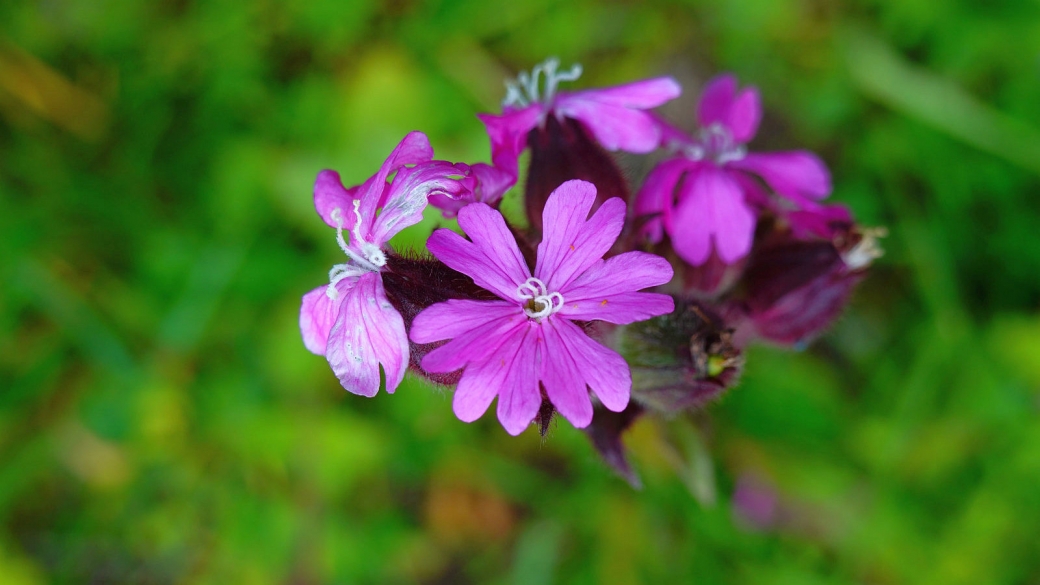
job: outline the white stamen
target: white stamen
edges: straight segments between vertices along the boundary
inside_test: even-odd
[[[355,200],[352,205],[356,219],[354,227],[350,232],[352,240],[356,247],[360,249],[361,254],[351,249],[343,235],[344,228],[343,223],[342,210],[338,207],[332,210],[330,214],[331,219],[336,223],[336,240],[342,251],[347,255],[351,262],[334,265],[328,274],[330,282],[326,290],[327,297],[335,301],[338,297],[338,291],[336,285],[345,278],[359,276],[369,272],[378,272],[387,262],[385,253],[375,244],[365,241],[361,234],[362,219],[359,209],[361,200]]]
[[[361,237],[360,232],[362,222],[362,218],[359,210],[360,200],[355,200],[353,204],[356,220],[354,228],[351,233],[358,246],[365,255],[365,258],[371,266],[377,267],[372,271],[377,271],[379,267],[385,266],[386,262],[386,257],[382,250],[376,245],[366,241]]]
[[[503,102],[503,107],[526,107],[534,103],[542,103],[548,106],[554,98],[558,84],[562,81],[574,81],[580,78],[582,71],[581,64],[575,64],[567,71],[557,71],[559,60],[553,56],[544,62],[534,67],[530,73],[526,72],[519,73],[516,79],[506,81],[507,94]],[[545,84],[544,94],[538,90],[540,78],[544,72]]]
[[[524,311],[527,316],[534,319],[541,319],[557,312],[563,308],[565,300],[560,292],[548,293],[545,283],[536,277],[531,277],[517,288],[517,295],[522,300],[534,302],[525,304]],[[536,309],[529,308],[527,304],[532,304]]]
[[[740,160],[746,156],[746,147],[736,142],[728,128],[718,123],[714,123],[699,132],[698,142],[685,146],[682,150],[684,155],[693,160],[700,160],[711,159],[719,165]]]
[[[360,276],[364,274],[368,271],[360,267],[348,263],[338,264],[333,266],[329,273],[330,284],[326,287],[326,295],[332,300],[338,299],[339,293],[336,285],[341,281],[347,278]]]
[[[361,201],[354,200],[354,211],[357,218],[354,228],[350,233],[355,244],[364,255],[360,255],[349,247],[343,236],[342,212],[340,208],[333,209],[330,215],[337,225],[337,242],[344,253],[362,268],[370,272],[376,272],[386,264],[385,253],[376,245],[366,241],[360,236],[361,217],[358,209]]]
[[[862,231],[862,239],[848,251],[842,255],[842,259],[846,265],[850,270],[856,270],[867,267],[872,263],[874,259],[880,258],[884,252],[879,243],[879,238],[887,236],[887,229],[883,227],[878,227],[874,228],[867,228]]]

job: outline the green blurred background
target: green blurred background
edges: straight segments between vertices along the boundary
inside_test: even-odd
[[[604,2],[538,0],[233,2],[229,0],[8,0],[0,3],[0,584],[63,583],[763,583],[1040,583],[1040,6],[1037,2],[780,0]],[[323,359],[305,352],[297,328],[298,301],[342,258],[331,231],[313,213],[310,188],[319,169],[336,168],[350,185],[369,177],[406,131],[428,132],[439,158],[476,162],[489,158],[477,111],[496,111],[505,79],[551,55],[586,66],[579,88],[674,74],[687,93],[663,112],[688,127],[699,88],[710,75],[729,70],[762,89],[766,111],[756,150],[808,147],[820,153],[836,176],[834,200],[849,204],[864,224],[888,226],[887,251],[833,330],[803,352],[754,347],[741,386],[697,417],[639,423],[627,439],[645,487],[636,492],[609,471],[580,432],[560,421],[543,440],[533,430],[512,439],[490,415],[469,426],[453,418],[449,394],[413,382],[369,400],[343,392]],[[774,492],[775,522],[757,528],[735,520],[731,494],[747,477]],[[434,217],[397,241],[418,242],[438,221]],[[621,160],[637,180],[639,160]]]

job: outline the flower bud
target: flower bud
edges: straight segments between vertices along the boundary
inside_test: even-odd
[[[554,190],[567,180],[578,179],[589,181],[595,185],[597,194],[593,212],[605,201],[615,196],[628,202],[628,190],[626,182],[611,155],[592,138],[578,120],[566,118],[561,121],[554,116],[548,116],[544,124],[531,130],[527,138],[531,153],[525,191],[525,208],[531,229],[542,230],[542,211],[549,196]]]
[[[719,396],[736,381],[743,363],[741,351],[732,342],[733,328],[720,316],[720,312],[703,302],[676,300],[676,309],[673,313],[623,327],[619,332],[619,348],[630,364],[633,382],[632,397],[646,408],[667,414],[701,406]]]
[[[865,274],[864,270],[855,270],[847,264],[834,244],[828,241],[797,241],[787,238],[756,249],[749,262],[743,278],[748,314],[759,336],[776,342],[793,345],[805,342],[825,330],[840,314],[847,302],[852,290]]]

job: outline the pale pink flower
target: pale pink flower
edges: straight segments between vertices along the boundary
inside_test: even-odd
[[[387,392],[393,393],[402,380],[409,361],[409,345],[402,318],[387,299],[381,275],[387,262],[385,247],[390,238],[405,228],[420,221],[429,196],[434,193],[454,198],[465,190],[458,180],[459,169],[450,163],[432,160],[433,152],[426,135],[413,131],[404,138],[382,165],[378,173],[359,186],[344,189],[338,173],[329,169],[318,174],[314,190],[314,201],[317,212],[325,222],[336,229],[337,242],[348,258],[345,263],[335,265],[329,273],[330,284],[312,290],[303,297],[300,315],[300,326],[304,344],[311,352],[325,356],[344,388],[353,393],[371,397],[380,389],[380,365],[385,374]]]

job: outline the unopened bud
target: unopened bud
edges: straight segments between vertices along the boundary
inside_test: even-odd
[[[719,311],[704,302],[677,299],[674,313],[624,327],[619,332],[619,350],[627,359],[631,367],[633,383],[632,398],[649,409],[672,415],[681,410],[698,407],[718,397],[736,381],[743,364],[743,356],[732,340],[732,328],[725,323]]]
[[[610,154],[593,139],[577,120],[565,118],[562,122],[554,116],[549,116],[543,126],[534,128],[527,136],[531,154],[525,190],[525,207],[530,227],[539,232],[542,228],[542,211],[550,194],[564,182],[573,179],[583,179],[596,185],[597,197],[593,212],[603,202],[613,197],[619,197],[628,202],[627,183]]]

